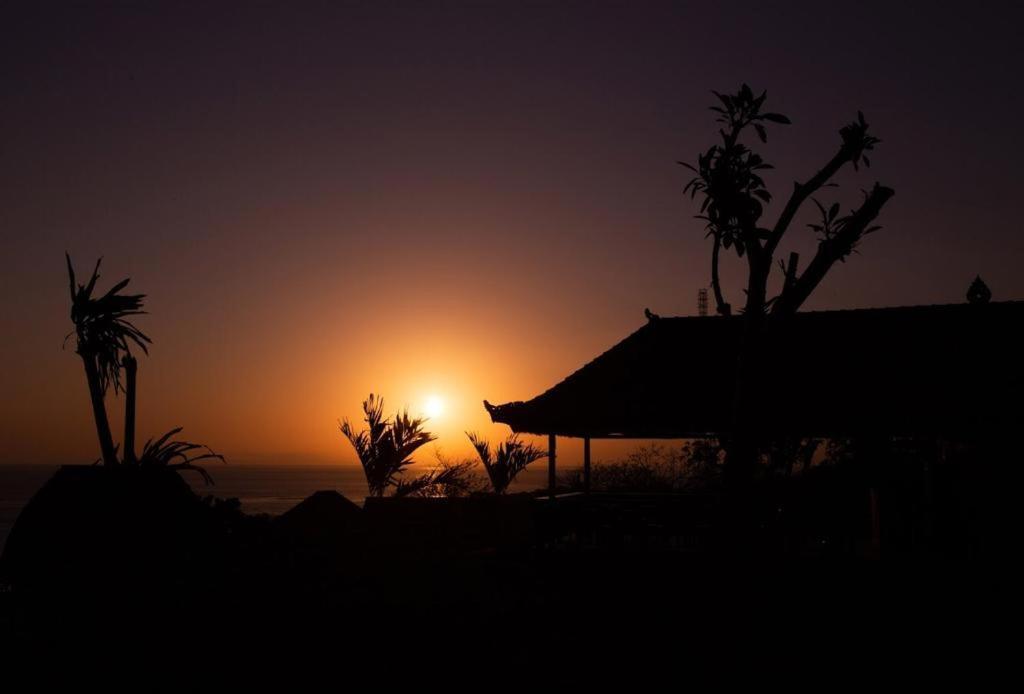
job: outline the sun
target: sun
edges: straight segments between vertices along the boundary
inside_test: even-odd
[[[424,412],[426,416],[434,420],[443,414],[445,407],[443,399],[436,395],[429,395],[424,402]]]

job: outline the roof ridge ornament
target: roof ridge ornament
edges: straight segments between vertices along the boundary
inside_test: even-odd
[[[990,302],[992,298],[992,292],[978,274],[971,284],[966,295],[967,301],[972,304],[985,304]]]

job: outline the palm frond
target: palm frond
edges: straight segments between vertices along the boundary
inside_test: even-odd
[[[425,419],[411,417],[407,409],[392,418],[385,418],[383,414],[383,399],[371,394],[362,404],[366,428],[357,432],[347,419],[339,423],[339,429],[352,445],[363,468],[371,496],[382,496],[389,487],[398,487],[401,473],[413,463],[412,456],[417,449],[437,438],[424,429]]]
[[[399,498],[413,496],[434,496],[426,492],[434,486],[434,476],[431,471],[422,475],[409,479],[400,478],[395,482],[393,496]]]
[[[474,493],[486,490],[487,484],[476,472],[476,462],[470,459],[458,461],[453,461],[444,457],[440,452],[436,452],[437,467],[411,479],[399,478],[395,484],[394,497],[464,497]]]
[[[104,393],[112,384],[116,393],[121,390],[120,374],[123,356],[129,354],[133,345],[147,353],[151,339],[131,322],[130,317],[143,314],[144,294],[121,294],[131,280],[125,279],[118,282],[101,296],[95,296],[102,258],[97,261],[89,281],[84,285],[76,283],[76,277],[70,255],[66,254],[71,302],[71,319],[74,325],[73,333],[76,337],[76,352],[86,358],[95,360],[101,387]]]
[[[183,430],[180,426],[169,431],[159,438],[147,440],[138,459],[138,465],[143,466],[161,466],[169,469],[194,471],[200,474],[205,484],[211,485],[215,483],[212,477],[204,467],[194,464],[198,461],[216,459],[226,463],[224,456],[216,453],[207,446],[187,441],[174,440],[175,436]]]
[[[468,437],[485,468],[495,493],[503,494],[518,474],[536,460],[547,457],[547,453],[531,444],[525,443],[519,439],[517,434],[512,434],[492,452],[490,444],[474,432],[467,432]]]

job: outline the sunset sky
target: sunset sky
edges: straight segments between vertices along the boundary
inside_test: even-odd
[[[468,456],[464,429],[501,437],[480,403],[532,398],[643,324],[645,306],[660,314],[694,314],[697,290],[708,284],[709,245],[682,189],[687,174],[678,164],[714,142],[710,89],[733,90],[743,81],[769,92],[768,106],[791,117],[793,126],[772,128],[764,154],[778,168],[768,180],[779,197],[822,165],[836,150],[839,128],[861,109],[882,141],[867,172],[843,174],[835,199],[853,203],[876,179],[897,191],[881,218],[884,228],[824,282],[808,309],[961,302],[971,278],[980,273],[998,299],[1024,299],[1024,238],[1018,230],[1024,135],[1020,35],[1024,10],[982,1],[939,10],[934,3],[459,3],[362,2],[5,4],[0,11],[0,241],[4,263],[0,309],[0,463],[81,463],[99,457],[80,361],[61,342],[70,328],[63,252],[69,250],[83,274],[103,255],[103,287],[127,275],[150,298],[142,325],[155,344],[140,366],[140,434],[143,439],[176,426],[239,463],[355,463],[336,426],[340,417],[358,418],[360,401],[371,391],[419,413],[432,395],[445,406],[430,424],[445,453]],[[794,227],[785,251],[814,249],[803,224]],[[726,279],[738,304],[739,264],[729,264]],[[109,404],[119,439],[121,400]]]

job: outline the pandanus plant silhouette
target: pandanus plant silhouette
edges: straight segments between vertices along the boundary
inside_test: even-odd
[[[407,494],[414,490],[406,490],[407,484],[400,486],[402,472],[413,463],[411,456],[420,447],[436,439],[434,435],[424,430],[425,418],[411,418],[407,409],[391,418],[385,418],[383,414],[384,400],[371,393],[362,405],[367,428],[356,432],[347,418],[339,424],[340,430],[353,446],[364,470],[371,496],[382,497],[389,486],[394,486]]]
[[[147,345],[152,341],[129,320],[133,316],[144,314],[142,307],[145,294],[121,294],[131,280],[125,279],[117,283],[104,294],[97,296],[96,289],[102,258],[98,260],[87,284],[77,284],[71,257],[66,254],[71,302],[71,320],[75,329],[65,337],[65,342],[74,335],[76,342],[76,351],[83,363],[103,461],[105,465],[112,466],[118,463],[116,447],[114,443],[105,406],[104,398],[111,384],[117,394],[121,389],[121,369],[124,362],[129,362],[129,414],[125,424],[130,424],[131,432],[126,431],[126,449],[134,446],[134,359],[129,348],[133,345],[148,353]],[[127,454],[134,457],[134,450]]]
[[[521,441],[516,434],[512,434],[492,452],[490,443],[471,431],[466,433],[482,462],[496,494],[503,494],[517,475],[531,463],[548,455],[543,450]]]
[[[133,344],[147,354],[151,340],[130,321],[131,317],[144,314],[143,305],[145,294],[121,294],[131,279],[123,279],[102,295],[95,295],[102,258],[97,261],[88,283],[78,285],[70,256],[66,253],[71,301],[71,319],[75,329],[64,338],[75,337],[75,350],[82,360],[85,372],[104,466],[117,466],[119,462],[105,406],[105,397],[110,387],[117,393],[124,390],[126,398],[123,463],[147,466],[163,466],[173,469],[198,471],[207,483],[213,482],[206,470],[194,464],[201,459],[225,459],[203,445],[172,439],[182,428],[175,428],[158,438],[147,441],[140,456],[135,455],[135,440],[137,361],[130,351]],[[121,368],[125,369],[125,387],[121,382]]]

